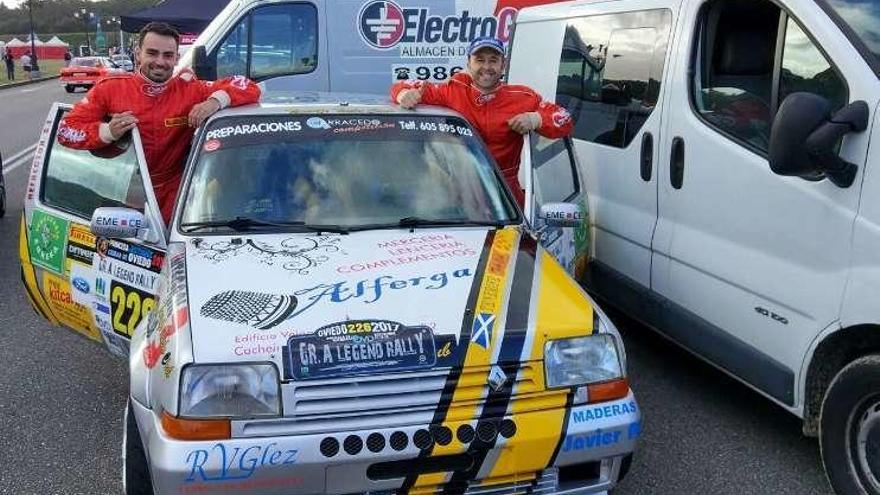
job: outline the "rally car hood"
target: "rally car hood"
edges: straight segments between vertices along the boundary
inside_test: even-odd
[[[592,327],[592,307],[583,292],[537,244],[533,238],[517,229],[458,228],[450,229],[382,230],[347,234],[283,234],[192,238],[186,244],[186,268],[194,362],[273,361],[287,378],[314,378],[382,369],[397,370],[462,364],[468,346],[480,346],[492,355],[490,361],[517,360],[532,343],[542,320],[559,336],[589,333]],[[552,316],[561,312],[565,319]],[[547,306],[541,315],[539,305]]]

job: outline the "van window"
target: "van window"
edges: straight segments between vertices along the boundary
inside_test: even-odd
[[[571,20],[566,28],[558,73],[556,100],[572,114],[574,121],[574,137],[588,141],[624,149],[631,143],[651,113],[657,101],[667,48],[672,13],[664,9],[653,10],[586,17]]]
[[[247,74],[250,79],[259,80],[282,75],[311,73],[316,67],[318,51],[317,36],[317,11],[311,3],[286,3],[271,5],[256,9],[247,16],[229,33],[216,52],[217,77],[223,77],[239,74]]]
[[[788,94],[797,91],[805,91],[819,94],[830,100],[834,109],[842,107],[847,101],[846,84],[827,59],[795,21],[773,3],[761,0],[717,0],[705,6],[699,28],[699,43],[694,62],[693,96],[695,108],[708,124],[756,152],[766,154],[769,144],[771,125],[776,109]],[[781,57],[777,63],[777,55],[781,51]]]

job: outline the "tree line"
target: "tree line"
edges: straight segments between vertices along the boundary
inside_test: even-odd
[[[74,13],[81,13],[81,9],[86,8],[86,16],[91,12],[96,15],[89,20],[88,28],[93,37],[96,29],[95,21],[100,18],[102,31],[109,32],[119,31],[119,23],[109,24],[105,22],[112,17],[119,19],[120,15],[130,14],[157,5],[161,0],[106,0],[95,2],[84,0],[30,0],[33,10],[34,31],[42,39],[63,33],[82,33],[86,31],[86,22],[81,18],[74,17]],[[15,36],[23,40],[30,32],[28,1],[15,8],[9,8],[0,2],[0,40],[7,41]]]

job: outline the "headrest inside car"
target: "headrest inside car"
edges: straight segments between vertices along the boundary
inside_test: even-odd
[[[751,30],[732,30],[719,40],[720,44],[717,55],[716,73],[724,75],[756,75],[767,74],[772,70],[773,58],[773,43],[769,33]]]

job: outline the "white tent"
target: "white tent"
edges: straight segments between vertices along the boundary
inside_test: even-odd
[[[53,36],[49,41],[44,43],[44,45],[49,46],[69,46],[69,44],[64,42],[56,36]]]
[[[34,46],[42,46],[44,43],[38,37],[34,36],[34,43],[33,41]],[[31,37],[30,34],[24,44],[30,45],[31,43]]]
[[[7,47],[15,47],[26,46],[26,44],[14,37],[11,41],[6,44]]]

